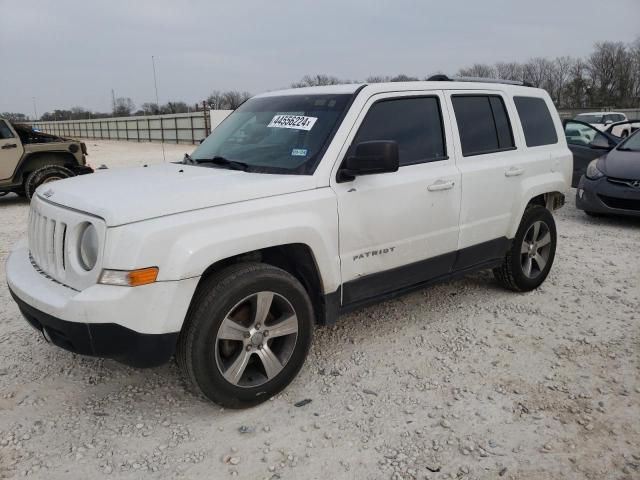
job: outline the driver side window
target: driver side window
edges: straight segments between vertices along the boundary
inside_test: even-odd
[[[572,121],[568,121],[565,125],[565,136],[568,144],[573,145],[597,148],[607,148],[611,145],[609,139],[599,131],[590,125]]]
[[[0,120],[0,139],[5,139],[14,138],[14,136],[11,130],[8,126],[4,120]]]

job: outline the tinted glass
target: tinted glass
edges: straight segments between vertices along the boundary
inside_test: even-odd
[[[543,98],[525,97],[513,97],[523,129],[527,146],[532,147],[552,144],[556,144],[558,140],[554,123],[546,103]]]
[[[567,143],[573,145],[589,147],[595,144],[598,145],[609,145],[608,139],[599,131],[591,126],[580,123],[574,122],[570,120],[565,123],[565,135]]]
[[[497,97],[489,97],[492,110],[496,126],[499,148],[510,148],[514,146],[514,143],[510,124],[504,104],[501,98]]]
[[[400,166],[443,159],[446,155],[439,101],[434,97],[385,100],[375,103],[368,112],[353,142],[354,145],[361,142],[379,140],[391,140],[398,142]]]
[[[264,97],[250,99],[228,116],[193,153],[191,157],[196,160],[205,160],[220,156],[228,160],[245,163],[249,172],[299,174],[313,174],[325,146],[351,98],[351,94],[323,95],[301,95]],[[206,167],[216,167],[215,163],[200,163]]]
[[[513,148],[514,144],[510,124],[504,103],[500,97],[492,96],[453,96],[452,101],[455,113],[462,146],[462,151],[464,156],[493,152]]]
[[[6,123],[2,120],[0,120],[0,139],[4,139],[13,138],[13,134],[12,132]]]
[[[578,120],[586,123],[595,124],[600,124],[604,122],[603,117],[602,115],[594,114],[580,114],[575,117],[575,120]]]

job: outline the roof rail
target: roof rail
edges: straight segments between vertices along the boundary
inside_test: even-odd
[[[452,81],[469,82],[492,83],[507,84],[511,85],[526,86],[531,87],[532,85],[527,82],[511,80],[501,79],[488,78],[476,77],[465,77],[461,76],[455,77],[449,77],[443,74],[437,74],[432,76],[427,79],[429,81]]]

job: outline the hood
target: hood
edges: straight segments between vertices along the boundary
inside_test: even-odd
[[[633,180],[640,179],[640,152],[630,151],[621,151],[614,149],[607,154],[598,164],[598,168],[602,170],[605,175],[616,178]]]
[[[38,187],[37,195],[47,201],[104,218],[109,227],[193,210],[313,189],[315,185],[313,177],[306,175],[290,175],[262,174],[217,168],[201,167],[179,164],[164,164],[146,167],[119,168],[71,178]]]

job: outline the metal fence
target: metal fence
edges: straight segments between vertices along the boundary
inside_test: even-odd
[[[640,108],[624,109],[618,109],[614,107],[591,107],[589,108],[584,108],[564,110],[559,111],[560,116],[563,120],[566,119],[570,119],[581,113],[595,112],[612,111],[623,113],[627,116],[629,120],[640,120]]]
[[[206,110],[198,112],[149,116],[125,117],[79,120],[38,122],[28,122],[34,127],[46,133],[68,137],[95,139],[123,140],[143,142],[148,141],[160,141],[170,143],[196,144],[202,139],[207,137],[209,133],[230,114],[232,110]],[[613,111],[625,113],[629,119],[640,119],[640,109],[617,109],[613,107],[560,110],[559,113],[562,119],[572,118],[579,113],[594,111]]]
[[[206,110],[198,112],[148,116],[120,117],[80,120],[56,121],[45,121],[29,122],[33,127],[46,133],[67,137],[94,139],[139,141],[137,142],[158,141],[172,143],[195,144],[208,135],[231,111],[227,110]]]

